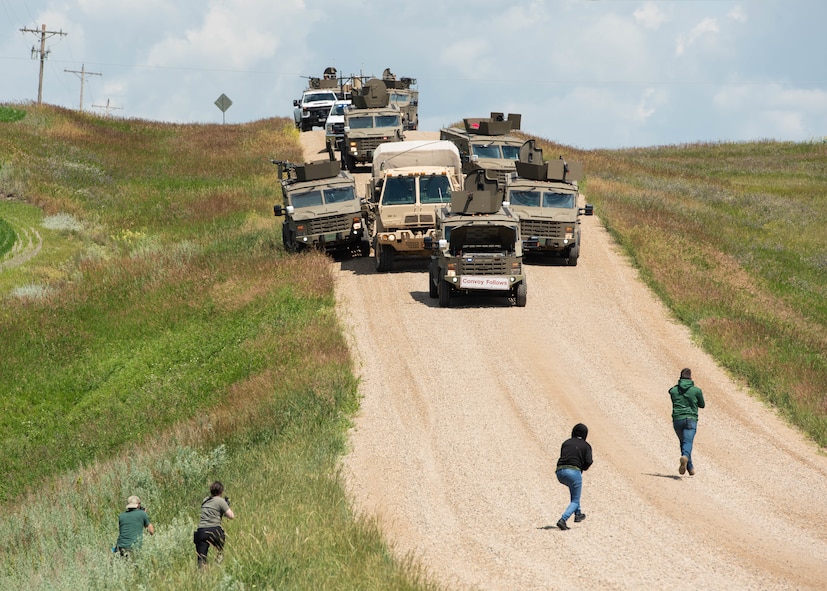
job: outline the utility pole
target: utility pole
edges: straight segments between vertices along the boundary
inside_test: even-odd
[[[83,112],[83,101],[84,87],[85,77],[89,75],[95,75],[102,76],[102,73],[86,72],[85,69],[85,64],[83,64],[81,71],[69,70],[65,69],[64,72],[74,73],[79,76],[81,81],[80,96],[80,111]]]
[[[110,99],[107,99],[107,101],[106,105],[94,105],[93,103],[92,107],[105,109],[105,116],[108,117],[109,115],[109,111],[115,109],[123,109],[123,107],[120,107],[110,106]]]
[[[50,50],[47,51],[45,47],[45,42],[46,38],[56,35],[64,36],[69,34],[61,31],[46,31],[46,24],[42,24],[42,30],[23,28],[19,30],[22,32],[29,32],[40,35],[40,48],[38,51],[33,45],[31,54],[33,60],[37,54],[40,60],[40,67],[38,93],[38,105],[42,105],[42,92],[44,68],[45,60]]]

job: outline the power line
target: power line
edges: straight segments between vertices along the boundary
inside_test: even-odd
[[[33,46],[31,52],[32,59],[36,59],[35,56],[39,55],[40,63],[38,94],[38,105],[42,105],[42,95],[43,79],[45,59],[51,51],[46,49],[45,44],[46,38],[56,35],[64,36],[69,34],[62,31],[47,31],[44,23],[41,30],[25,28],[20,29],[21,32],[29,32],[40,35],[40,50]]]
[[[107,99],[106,105],[94,105],[93,103],[92,107],[105,109],[105,116],[108,117],[109,115],[109,111],[115,109],[123,109],[123,107],[120,107],[110,106],[110,99]]]
[[[85,64],[82,64],[82,68],[81,71],[72,70],[64,69],[65,72],[73,73],[79,76],[81,81],[79,109],[82,113],[83,109],[83,101],[84,89],[85,77],[91,75],[95,75],[102,76],[102,73],[88,72],[85,71]]]

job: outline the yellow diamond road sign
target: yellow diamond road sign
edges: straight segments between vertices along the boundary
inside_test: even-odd
[[[216,99],[215,104],[222,112],[226,112],[232,104],[232,102],[226,95],[222,93],[221,96]]]

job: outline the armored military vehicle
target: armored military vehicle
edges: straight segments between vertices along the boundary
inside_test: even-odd
[[[450,205],[437,210],[436,231],[425,242],[432,251],[429,269],[429,297],[438,298],[440,307],[449,307],[453,295],[479,293],[510,297],[518,307],[525,307],[527,300],[526,277],[523,272],[523,255],[519,232],[519,221],[503,201],[501,191],[496,180],[488,177],[486,171],[479,169],[466,176],[464,191],[453,192]]]
[[[284,216],[282,235],[285,250],[295,252],[312,247],[329,251],[346,251],[363,256],[370,256],[370,245],[363,218],[361,202],[356,194],[355,181],[351,175],[341,170],[338,161],[323,160],[299,165],[283,161],[273,161],[278,167],[278,173],[283,193],[284,205],[274,204],[274,216]]]
[[[521,114],[509,114],[506,119],[502,113],[491,112],[491,118],[467,118],[463,120],[464,129],[453,127],[440,129],[440,139],[454,142],[459,150],[463,164],[463,172],[467,174],[476,169],[485,169],[496,175],[499,182],[504,185],[506,176],[515,170],[515,162],[519,156],[519,150],[525,140],[510,134],[521,127]]]
[[[369,165],[378,146],[383,143],[403,141],[404,137],[401,114],[398,107],[389,104],[389,96],[387,88],[381,79],[372,78],[365,83],[360,93],[351,95],[352,105],[344,109],[344,123],[343,136],[340,146],[341,160],[346,170],[354,171],[357,165]]]
[[[430,257],[431,250],[425,247],[424,239],[434,233],[436,208],[450,203],[452,192],[462,189],[461,164],[458,151],[450,141],[405,141],[381,144],[374,153],[371,178],[366,187],[367,209],[367,218],[374,254],[377,272],[391,271],[395,257]]]
[[[389,68],[385,68],[382,79],[388,90],[389,96],[389,104],[394,105],[399,108],[402,118],[403,130],[414,130],[418,129],[418,104],[419,92],[415,87],[417,80],[413,78],[403,77],[399,79],[391,72]]]
[[[535,140],[528,140],[520,149],[519,159],[516,163],[516,173],[508,178],[505,189],[505,199],[520,219],[520,232],[526,254],[536,253],[565,258],[569,266],[577,265],[580,252],[581,234],[580,215],[593,215],[593,206],[588,204],[583,207],[578,206],[579,197],[578,182],[584,172],[580,162],[567,162],[561,159],[544,162],[542,150],[535,147]]]

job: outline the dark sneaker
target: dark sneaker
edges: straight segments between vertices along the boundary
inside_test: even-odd
[[[556,524],[558,528],[562,530],[566,530],[570,529],[566,523],[566,521],[561,518]]]
[[[584,513],[578,513],[580,514],[575,514],[574,519],[575,523],[577,523],[581,522],[586,519],[586,514]]]
[[[695,475],[695,471],[694,467],[687,467],[687,471],[689,475]]]
[[[683,475],[686,471],[688,462],[688,457],[686,456],[680,456],[679,474]]]

